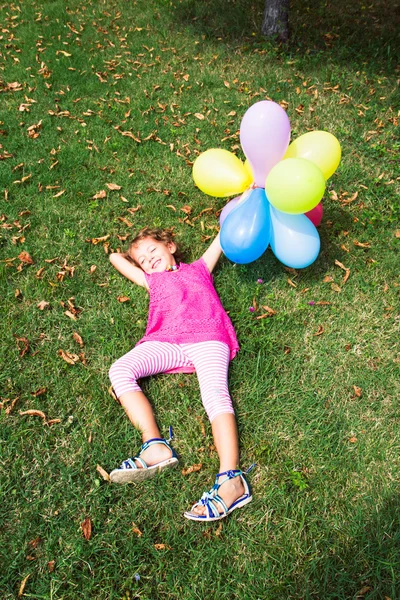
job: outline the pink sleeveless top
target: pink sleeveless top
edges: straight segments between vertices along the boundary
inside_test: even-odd
[[[157,341],[181,344],[208,341],[218,341],[226,343],[230,349],[230,360],[234,358],[239,349],[237,338],[231,321],[224,309],[213,284],[213,279],[203,258],[189,264],[181,263],[178,270],[158,273],[145,274],[150,293],[149,313],[147,326],[145,334],[138,344],[148,341]]]

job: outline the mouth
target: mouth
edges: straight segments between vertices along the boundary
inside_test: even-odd
[[[152,270],[156,269],[159,265],[161,261],[161,259],[157,259],[153,262],[152,266]]]

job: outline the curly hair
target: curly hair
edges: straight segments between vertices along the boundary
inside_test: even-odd
[[[172,242],[176,247],[176,251],[174,252],[174,256],[177,263],[181,262],[183,259],[182,252],[178,247],[176,242],[174,238],[174,234],[172,229],[166,229],[146,227],[141,229],[130,243],[128,251],[125,255],[126,257],[136,264],[133,258],[130,253],[131,253],[132,248],[136,247],[141,241],[147,238],[151,238],[158,242],[161,242],[166,245]]]

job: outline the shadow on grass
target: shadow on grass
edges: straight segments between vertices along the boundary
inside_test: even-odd
[[[326,2],[311,0],[306,3],[301,0],[293,0],[291,4],[289,15],[291,38],[288,46],[280,46],[280,51],[286,55],[318,54],[318,58],[339,64],[353,65],[358,69],[367,67],[374,72],[393,73],[397,67],[400,44],[400,6],[398,1],[375,0],[371,3],[355,0],[351,3],[342,0]],[[256,48],[261,49],[270,43],[260,34],[263,15],[264,0],[205,0],[201,2],[194,0],[185,0],[176,6],[175,17],[179,24],[192,29],[193,33],[231,44],[236,43],[241,45],[249,42]]]
[[[304,600],[318,599],[322,598],[340,600],[359,598],[370,600],[394,599],[400,597],[400,579],[399,575],[400,559],[399,549],[400,545],[400,530],[398,526],[400,515],[399,497],[394,495],[384,499],[381,506],[370,505],[368,518],[362,510],[357,515],[358,529],[354,532],[345,532],[346,524],[344,523],[342,532],[347,541],[341,545],[335,541],[336,533],[327,541],[325,558],[312,561],[304,575],[305,585],[303,579],[298,590]]]

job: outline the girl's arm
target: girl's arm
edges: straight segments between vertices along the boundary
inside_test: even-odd
[[[202,257],[206,264],[210,273],[212,272],[218,261],[222,253],[222,249],[220,243],[220,234],[218,234],[211,244],[205,252]]]
[[[120,273],[130,280],[139,285],[148,289],[148,285],[145,276],[144,271],[138,267],[134,265],[131,261],[126,258],[126,255],[118,253],[112,253],[109,257],[112,264]]]

